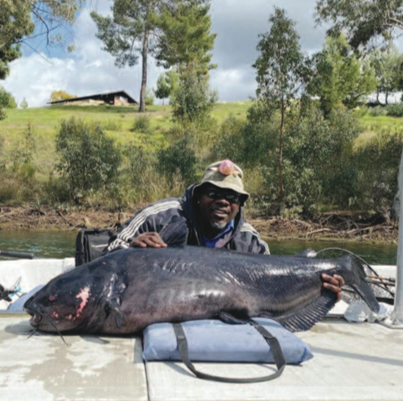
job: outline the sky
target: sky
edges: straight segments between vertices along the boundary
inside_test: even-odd
[[[77,96],[82,96],[112,91],[124,90],[138,101],[141,82],[141,70],[140,63],[133,67],[117,68],[114,63],[114,57],[101,49],[103,44],[96,36],[97,29],[89,14],[94,10],[103,15],[111,14],[111,0],[88,0],[84,8],[79,14],[73,30],[76,49],[71,55],[61,49],[37,47],[39,54],[24,45],[22,57],[12,62],[10,74],[5,81],[0,81],[3,86],[14,95],[18,104],[25,98],[30,108],[44,106],[48,101],[53,90],[62,90]],[[212,0],[210,13],[212,21],[211,33],[217,33],[212,61],[219,67],[211,72],[211,87],[218,92],[220,102],[230,102],[247,100],[255,95],[256,83],[256,71],[251,67],[259,55],[256,49],[260,35],[269,31],[269,17],[275,6],[284,8],[289,16],[296,22],[296,29],[300,36],[302,49],[308,55],[321,49],[325,38],[326,27],[316,27],[314,22],[315,0],[276,0]],[[156,66],[154,60],[150,56],[148,66],[148,88],[155,88],[157,78],[165,70]],[[397,44],[402,48],[402,38]]]

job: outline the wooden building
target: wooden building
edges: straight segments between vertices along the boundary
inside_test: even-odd
[[[47,103],[51,105],[60,104],[68,104],[76,102],[81,102],[91,104],[98,104],[102,103],[110,105],[136,105],[139,103],[124,91],[117,91],[115,92],[111,92],[86,96],[79,97],[57,101]]]

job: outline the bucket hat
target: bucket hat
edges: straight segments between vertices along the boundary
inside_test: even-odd
[[[243,199],[243,204],[250,197],[249,193],[244,190],[243,181],[243,173],[242,169],[235,164],[230,160],[227,159],[213,163],[207,167],[201,180],[195,187],[194,190],[200,188],[204,185],[208,183],[220,188],[227,189],[234,191],[241,195]]]

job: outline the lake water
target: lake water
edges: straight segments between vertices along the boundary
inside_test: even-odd
[[[5,251],[15,251],[32,253],[39,258],[57,258],[74,257],[75,251],[75,246],[76,232],[51,232],[11,231],[0,231],[0,250]],[[359,255],[369,263],[373,264],[392,265],[396,264],[397,250],[397,246],[393,245],[380,245],[350,242],[331,242],[309,241],[285,241],[267,240],[272,255],[290,255],[295,254],[305,249],[310,248],[317,250],[330,247],[335,247],[344,248]]]

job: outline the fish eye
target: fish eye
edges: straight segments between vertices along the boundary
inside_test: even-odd
[[[56,301],[56,297],[54,295],[50,295],[49,297],[49,301],[52,302]]]

